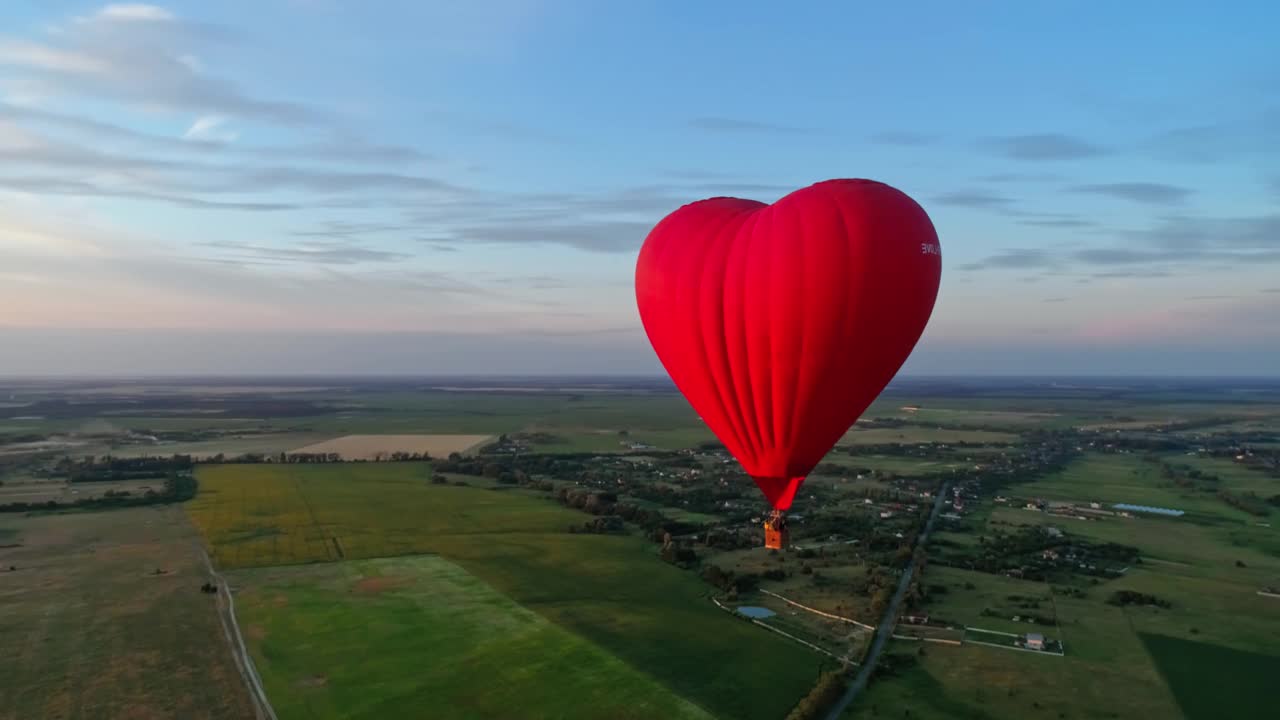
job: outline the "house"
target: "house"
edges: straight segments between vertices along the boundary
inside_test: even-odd
[[[1043,635],[1038,633],[1028,633],[1026,636],[1026,648],[1033,650],[1043,650],[1045,646]]]

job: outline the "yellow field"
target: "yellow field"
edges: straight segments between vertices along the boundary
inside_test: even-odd
[[[426,453],[433,457],[445,457],[454,452],[465,452],[491,439],[490,435],[444,434],[400,435],[348,435],[305,446],[289,452],[303,454],[320,454],[337,453],[347,460],[373,460],[388,456],[395,452]]]

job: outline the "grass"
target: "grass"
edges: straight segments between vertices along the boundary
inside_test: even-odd
[[[836,451],[827,456],[824,461],[852,468],[883,471],[905,476],[919,475],[958,467],[965,463],[959,460],[931,460],[917,457],[884,455],[851,455],[846,452]]]
[[[238,571],[231,576],[239,592],[238,609],[253,655],[268,659],[261,665],[268,694],[281,717],[340,718],[409,717],[429,706],[434,719],[508,718],[517,706],[524,716],[616,719],[660,717],[693,720],[709,720],[712,716],[604,650],[515,603],[454,564],[435,555]]]
[[[1275,718],[1274,683],[1280,672],[1280,655],[1265,655],[1150,633],[1140,633],[1142,641],[1169,685],[1187,720],[1214,720],[1225,717],[1241,720]]]
[[[1268,584],[1280,571],[1280,558],[1268,552],[1262,538],[1275,537],[1277,528],[1253,528],[1196,524],[1176,519],[1154,518],[1111,518],[1100,520],[1078,520],[1062,518],[1018,508],[996,508],[990,513],[988,529],[998,523],[1010,525],[1048,525],[1060,528],[1068,533],[1097,541],[1122,543],[1138,547],[1145,565],[1149,568],[1158,566],[1163,573],[1174,576],[1259,585]],[[1244,563],[1245,567],[1236,566],[1237,561]],[[1238,544],[1229,540],[1238,537]]]
[[[22,542],[22,547],[0,549],[0,566],[18,570],[0,574],[0,640],[6,667],[0,675],[0,719],[11,720],[38,718],[149,718],[172,717],[238,720],[254,716],[245,687],[235,667],[217,616],[214,597],[198,590],[205,577],[194,534],[180,508],[168,507],[3,518],[11,542]],[[167,574],[151,574],[162,567]]]
[[[893,641],[888,653],[897,657],[914,656],[917,664],[891,677],[876,679],[843,716],[849,720],[909,717],[913,720],[989,720],[993,718],[1063,718],[1067,720],[1126,718],[1178,718],[1178,706],[1150,662],[1118,663],[1101,673],[1097,663],[1070,655],[1060,657],[978,645],[954,646],[927,644],[920,653],[922,643]],[[1125,644],[1124,652],[1144,659],[1143,647],[1135,640]]]
[[[1203,473],[1218,476],[1222,487],[1232,492],[1253,492],[1265,498],[1275,494],[1280,494],[1280,478],[1271,477],[1262,472],[1250,469],[1229,459],[1207,458],[1183,455],[1166,456],[1165,461],[1176,467],[1187,466]]]
[[[962,442],[988,444],[998,444],[1016,442],[1017,436],[1010,433],[975,430],[958,430],[910,426],[893,428],[878,428],[869,423],[860,423],[843,436],[840,444],[863,445],[900,444],[909,445],[932,443],[952,444]]]
[[[923,578],[925,585],[943,585],[947,591],[930,599],[929,612],[936,619],[967,626],[1018,634],[1036,632],[1055,637],[1057,630],[1053,627],[1013,621],[1011,617],[1032,614],[1052,618],[1055,614],[1054,602],[1047,584],[948,567],[930,566]],[[1040,608],[1029,609],[1018,607],[1019,601],[1011,600],[1010,596],[1038,599]],[[981,614],[985,608],[1000,614],[996,617]]]
[[[643,443],[661,450],[676,450],[695,447],[701,444],[714,441],[715,437],[704,427],[638,430],[629,431],[627,436],[620,436],[617,430],[574,427],[562,427],[539,425],[525,428],[526,431],[546,433],[555,437],[556,441],[536,444],[533,449],[541,453],[615,453],[632,452],[625,443]]]
[[[1019,497],[1034,497],[1048,500],[1081,502],[1099,501],[1105,505],[1116,503],[1142,504],[1182,510],[1204,518],[1242,522],[1249,520],[1249,515],[1226,504],[1211,494],[1183,488],[1162,477],[1158,466],[1131,454],[1089,454],[1073,462],[1064,470],[1036,480],[1007,488],[1006,493]]]
[[[717,716],[737,718],[772,718],[784,716],[814,681],[820,657],[800,646],[722,613],[707,599],[708,589],[692,574],[658,561],[655,547],[637,537],[570,535],[566,527],[583,522],[584,515],[522,491],[481,489],[430,484],[427,464],[388,464],[208,466],[200,468],[201,493],[188,507],[223,567],[243,567],[334,560],[340,547],[346,560],[421,553],[438,553],[521,605],[590,642]]]

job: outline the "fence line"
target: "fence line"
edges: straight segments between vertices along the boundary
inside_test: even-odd
[[[829,651],[814,644],[790,634],[782,630],[762,622],[753,618],[746,618],[751,622],[766,629],[779,634],[839,661],[856,665],[853,661],[846,657],[840,657]],[[727,607],[720,603],[716,598],[712,597],[712,600],[719,608],[736,616],[742,616],[736,610]]]
[[[849,618],[824,612],[804,605],[773,592],[761,589],[760,592],[782,600],[787,603],[818,615],[837,620],[853,624],[867,630],[874,631],[876,627]]]

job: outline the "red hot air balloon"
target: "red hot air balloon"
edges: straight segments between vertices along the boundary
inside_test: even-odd
[[[761,489],[775,510],[766,528],[766,544],[774,548],[786,544],[785,517],[800,484],[892,379],[917,343],[934,308],[941,272],[940,248],[935,228],[924,210],[907,195],[888,185],[868,180],[829,180],[795,191],[771,205],[744,199],[717,197],[685,205],[661,220],[648,235],[638,257],[635,281],[638,309],[647,335],[666,371],[699,415]]]

